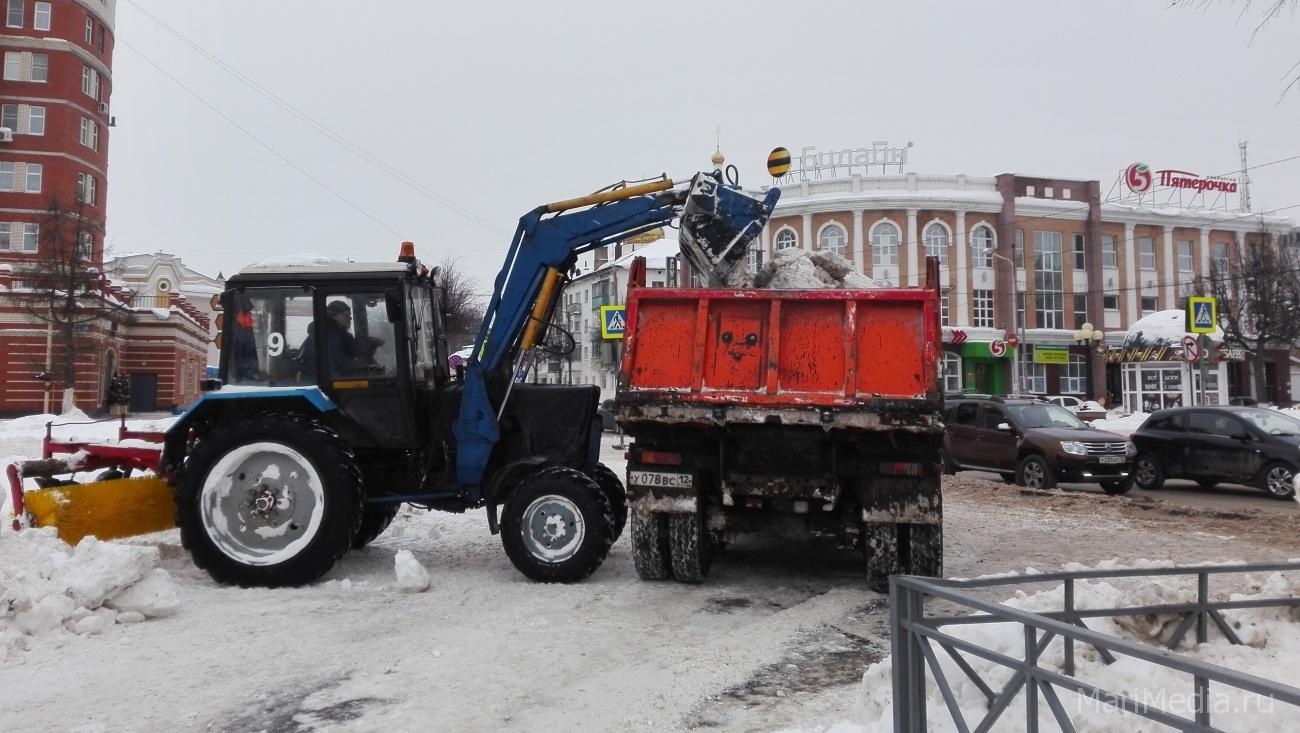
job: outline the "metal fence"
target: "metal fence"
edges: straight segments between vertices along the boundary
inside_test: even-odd
[[[926,732],[927,669],[932,676],[958,731],[989,731],[1023,689],[1027,731],[1038,731],[1040,695],[1063,732],[1075,730],[1057,692],[1059,687],[1107,705],[1184,731],[1213,731],[1209,698],[1210,682],[1300,707],[1300,689],[1173,652],[1195,626],[1197,644],[1207,643],[1211,621],[1233,645],[1242,643],[1221,612],[1232,609],[1300,606],[1300,598],[1280,597],[1230,601],[1211,601],[1210,576],[1300,570],[1300,562],[1284,563],[1218,565],[1048,573],[967,580],[951,580],[895,575],[890,582],[893,709],[895,731],[913,733]],[[1193,718],[1182,717],[1137,698],[1091,685],[1075,678],[1075,644],[1091,645],[1107,665],[1119,654],[1191,674]],[[1116,578],[1151,578],[1165,576],[1196,576],[1197,598],[1193,602],[1100,609],[1080,609],[1075,606],[1075,585],[1080,581]],[[1164,649],[1089,630],[1084,619],[1176,613],[1182,617]],[[970,591],[1031,583],[1064,583],[1064,608],[1053,612],[1029,612],[979,598]],[[1024,658],[1009,656],[945,632],[944,627],[993,623],[1020,624],[1024,639]],[[986,712],[973,728],[967,721],[936,654],[936,644],[986,698]],[[995,691],[961,653],[987,660],[1014,672],[1005,685]],[[1040,665],[1040,657],[1056,636],[1064,641],[1063,671]],[[927,615],[926,598],[941,599],[972,615]]]

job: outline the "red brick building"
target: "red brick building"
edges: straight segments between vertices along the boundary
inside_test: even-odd
[[[208,325],[207,317],[182,297],[141,296],[101,275],[87,290],[92,317],[75,325],[76,375],[72,385],[37,377],[59,363],[69,344],[22,299],[34,289],[23,275],[51,251],[52,221],[75,221],[77,261],[99,273],[103,270],[103,234],[107,220],[107,168],[109,137],[115,0],[1,0],[0,53],[4,62],[0,85],[0,415],[44,410],[47,391],[57,395],[47,405],[57,410],[64,387],[75,387],[77,407],[90,411],[103,407],[108,378],[118,369],[132,377],[134,409],[161,409],[193,400],[205,360]]]

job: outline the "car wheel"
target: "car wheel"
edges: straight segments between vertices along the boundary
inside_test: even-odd
[[[1294,482],[1295,478],[1295,469],[1290,465],[1276,461],[1266,466],[1259,480],[1258,486],[1273,498],[1282,499],[1292,498],[1295,494]]]
[[[1127,494],[1133,486],[1134,481],[1132,477],[1114,481],[1105,481],[1101,482],[1101,486],[1104,492],[1110,495],[1120,495]]]
[[[1023,487],[1034,490],[1047,490],[1054,487],[1055,481],[1050,467],[1044,457],[1036,454],[1031,454],[1026,456],[1021,460],[1017,474],[1018,483]]]
[[[1137,486],[1144,490],[1159,490],[1165,481],[1165,473],[1158,459],[1148,455],[1139,455],[1134,462],[1134,478]]]

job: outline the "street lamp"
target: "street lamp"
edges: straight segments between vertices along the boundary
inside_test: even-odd
[[[1096,328],[1090,322],[1086,322],[1073,332],[1073,337],[1077,344],[1084,346],[1086,350],[1087,387],[1087,399],[1093,399],[1096,395],[1092,385],[1093,375],[1093,352],[1094,346],[1101,348],[1100,344],[1104,343],[1105,334]]]
[[[1024,394],[1023,367],[1021,363],[1021,354],[1026,342],[1023,322],[1018,314],[1013,317],[1019,342],[1017,346],[1015,357],[1012,361],[1012,382],[1016,386],[1016,394]],[[1021,310],[1026,312],[1027,319],[1027,306],[1024,301],[1024,295],[1019,288],[1015,262],[1011,259],[997,253],[990,247],[985,247],[983,253],[1004,261],[1011,265],[1012,273],[1013,295]]]

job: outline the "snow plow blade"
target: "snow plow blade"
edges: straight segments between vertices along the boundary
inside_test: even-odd
[[[84,537],[92,535],[102,540],[138,535],[166,530],[174,526],[175,514],[172,490],[166,479],[151,477],[113,479],[82,484],[72,483],[24,492],[23,498],[32,526],[57,528],[58,536],[67,543],[75,545]]]

